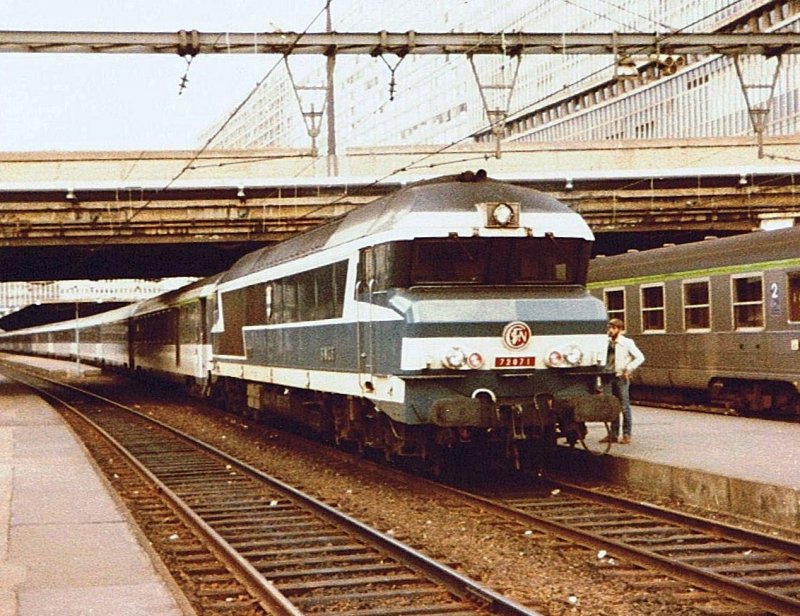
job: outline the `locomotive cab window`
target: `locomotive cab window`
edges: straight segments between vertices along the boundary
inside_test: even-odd
[[[542,238],[464,238],[454,237],[439,239],[421,239],[413,242],[410,258],[410,285],[530,285],[551,284],[566,285],[585,284],[590,248],[590,244],[581,239],[546,236]]]
[[[573,238],[463,238],[454,236],[440,239],[424,239],[373,246],[360,250],[357,294],[367,293],[370,283],[372,292],[418,285],[553,285],[583,285],[586,281],[586,274],[591,247],[587,241]]]
[[[488,243],[484,241],[475,242],[470,238],[461,239],[456,237],[447,240],[417,241],[414,246],[412,269],[414,281],[423,284],[447,283],[452,284],[472,284],[484,282],[486,276],[486,269],[488,262]]]
[[[706,279],[702,281],[688,281],[683,283],[684,326],[687,331],[698,330],[706,330],[710,329],[710,304],[709,283]]]
[[[764,323],[763,309],[764,303],[763,282],[761,275],[747,275],[731,278],[733,317],[735,329],[742,329],[763,327]]]

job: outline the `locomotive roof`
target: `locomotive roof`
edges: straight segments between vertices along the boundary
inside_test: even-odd
[[[766,231],[759,231],[723,238],[716,238],[685,244],[665,247],[613,256],[595,258],[590,263],[588,280],[590,285],[615,281],[638,281],[655,280],[679,274],[689,274],[699,276],[736,267],[747,269],[761,269],[772,263],[795,259],[800,266],[800,226]]]
[[[554,198],[537,190],[487,178],[484,172],[473,174],[469,172],[414,183],[346,214],[340,218],[280,243],[260,249],[241,258],[224,275],[220,282],[238,279],[253,272],[268,268],[319,250],[362,238],[387,232],[400,227],[409,214],[476,213],[475,204],[489,202],[511,202],[520,204],[522,214],[556,214],[567,215],[579,221],[580,225],[572,229],[574,235],[592,239],[591,231],[576,212]],[[416,234],[423,236],[433,231],[417,226]]]

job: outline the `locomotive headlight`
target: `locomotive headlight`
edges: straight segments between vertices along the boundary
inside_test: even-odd
[[[446,352],[443,358],[443,362],[446,367],[453,369],[459,369],[465,366],[467,362],[467,356],[461,348],[457,347],[453,347]]]
[[[580,364],[583,358],[583,353],[581,349],[575,346],[571,346],[565,351],[564,358],[567,363],[572,366],[575,366]]]
[[[545,362],[547,366],[555,368],[571,367],[580,365],[583,359],[584,355],[583,351],[577,346],[572,345],[562,350],[552,350],[547,356]]]
[[[496,224],[500,226],[506,226],[512,220],[514,213],[511,207],[504,203],[497,205],[492,212],[492,216]]]

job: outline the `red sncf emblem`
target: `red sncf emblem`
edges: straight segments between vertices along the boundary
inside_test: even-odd
[[[505,326],[502,336],[504,346],[512,350],[516,350],[523,349],[528,343],[531,337],[531,331],[528,325],[522,322],[511,322]]]

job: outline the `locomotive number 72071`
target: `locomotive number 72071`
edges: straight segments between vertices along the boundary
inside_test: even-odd
[[[523,357],[495,357],[494,365],[496,368],[521,367],[529,367],[535,365],[535,357],[531,356],[525,356]]]

